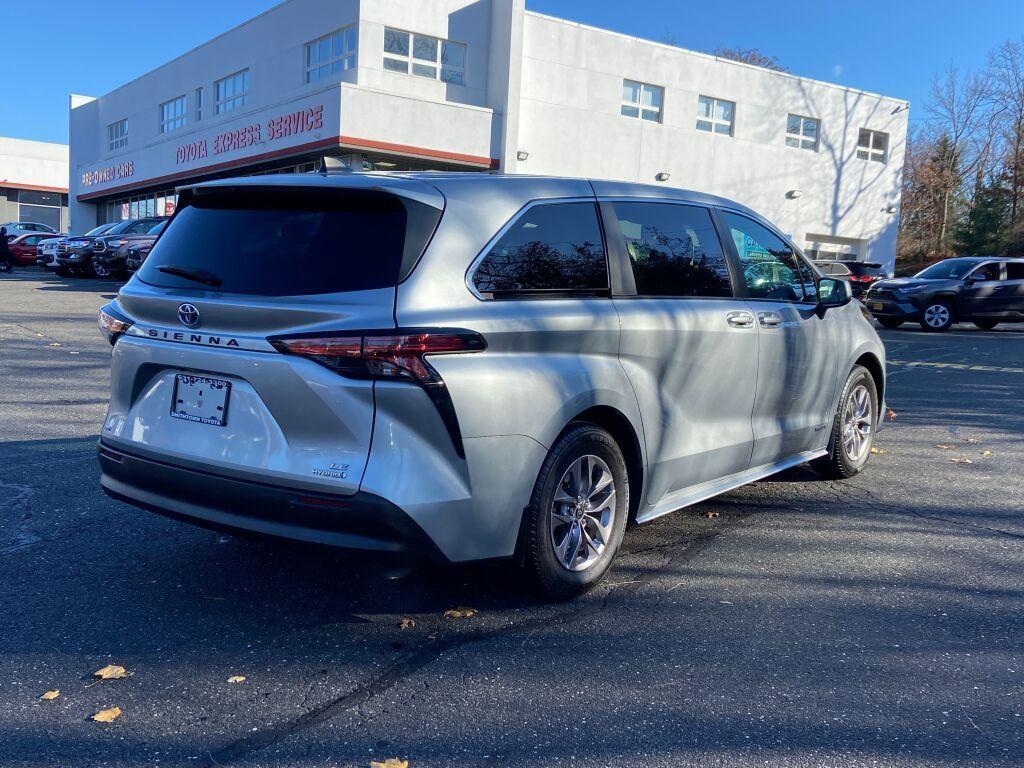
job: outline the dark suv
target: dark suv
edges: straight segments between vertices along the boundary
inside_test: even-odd
[[[129,248],[147,243],[152,244],[160,234],[169,218],[158,218],[139,219],[130,227],[121,232],[113,230],[109,234],[96,238],[93,250],[93,270],[97,277],[122,277],[126,271],[133,271],[126,265]]]
[[[872,262],[827,260],[814,262],[822,274],[828,276],[846,280],[850,283],[853,295],[856,299],[862,299],[864,295],[875,282],[885,279],[888,275],[881,264]]]
[[[872,285],[864,300],[868,308],[881,325],[887,328],[896,328],[908,321],[917,321],[925,331],[947,331],[955,322],[973,321],[976,326],[988,330],[1003,322],[1024,322],[1024,258],[978,257],[951,258],[932,265],[913,277],[882,280]]]

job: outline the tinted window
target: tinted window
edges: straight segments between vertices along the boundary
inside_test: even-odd
[[[945,260],[932,265],[917,274],[916,277],[923,279],[959,279],[963,277],[978,264],[978,259],[961,259],[956,258]]]
[[[729,228],[741,261],[741,266],[749,297],[782,301],[796,301],[813,300],[815,289],[810,269],[782,239],[764,226],[744,216],[723,211],[723,216]]]
[[[1007,262],[1007,280],[1024,280],[1024,263],[1014,262]]]
[[[979,267],[969,274],[969,278],[975,281],[996,281],[1000,279],[1000,268],[998,262],[993,262]]]
[[[160,267],[195,273],[205,280],[216,279],[220,284],[213,287],[222,292],[274,296],[343,292],[393,287],[411,270],[436,227],[440,212],[430,206],[383,193],[265,188],[199,194],[184,206],[165,230],[138,275],[141,280],[152,285],[177,288],[203,288],[199,282],[161,271]]]
[[[708,210],[692,206],[656,203],[615,203],[614,208],[629,254],[638,296],[696,296],[715,297],[732,295],[728,266]]]
[[[595,205],[590,203],[537,204],[522,214],[480,262],[473,277],[477,290],[485,294],[604,290],[608,288],[607,266]]]

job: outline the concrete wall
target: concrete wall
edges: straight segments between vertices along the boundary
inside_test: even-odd
[[[0,223],[19,220],[19,204],[16,198],[20,190],[66,193],[68,188],[69,148],[65,145],[0,137]],[[68,226],[68,207],[63,207],[61,213],[62,230]]]
[[[836,236],[864,242],[861,256],[891,264],[894,258],[898,216],[882,210],[899,203],[908,114],[905,102],[752,67],[527,12],[525,22],[519,149],[530,152],[528,161],[517,166],[520,172],[596,177],[652,183],[661,172],[672,174],[667,184],[726,196],[752,207],[775,222],[802,247],[808,235]],[[662,124],[620,116],[623,78],[665,87]],[[695,129],[699,94],[736,102],[734,136],[710,134]],[[785,146],[787,113],[820,118],[822,135],[817,153]],[[890,133],[889,159],[885,165],[857,159],[854,154],[861,126]],[[785,197],[790,189],[803,192],[797,200]]]

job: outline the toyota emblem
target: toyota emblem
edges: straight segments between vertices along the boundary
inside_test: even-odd
[[[178,316],[180,321],[186,326],[192,328],[198,327],[200,323],[200,314],[197,308],[193,304],[186,303],[180,305],[178,309]]]

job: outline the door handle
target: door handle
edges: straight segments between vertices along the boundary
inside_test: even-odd
[[[780,314],[773,312],[762,312],[758,314],[758,319],[761,326],[767,328],[774,328],[782,325],[784,321]]]
[[[726,320],[729,326],[737,328],[752,328],[754,324],[754,317],[750,312],[742,311],[733,311],[726,314]]]

